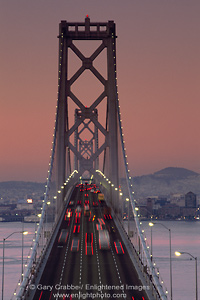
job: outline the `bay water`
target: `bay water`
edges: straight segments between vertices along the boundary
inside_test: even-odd
[[[151,231],[152,229],[152,246],[153,258],[159,271],[160,275],[164,282],[164,286],[166,286],[169,292],[168,299],[170,299],[170,283],[169,260],[169,233],[167,229],[163,227],[160,223],[171,229],[172,245],[172,278],[173,300],[195,300],[195,261],[188,256],[190,255],[184,254],[179,257],[174,256],[175,251],[187,252],[197,258],[198,264],[198,275],[199,290],[200,288],[200,221],[193,222],[185,221],[157,221],[151,229],[148,221],[143,221],[142,224],[149,246],[151,246]],[[0,278],[2,278],[2,272],[3,250],[2,252],[3,239],[12,234],[5,242],[5,255],[4,264],[5,270],[4,281],[4,300],[15,299],[13,295],[17,284],[20,282],[22,270],[22,235],[21,230],[28,231],[28,235],[24,235],[23,259],[25,264],[31,252],[31,248],[35,234],[35,223],[23,223],[23,227],[21,222],[0,222]]]

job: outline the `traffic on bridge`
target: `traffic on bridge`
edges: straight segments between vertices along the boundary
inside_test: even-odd
[[[104,196],[96,186],[85,183],[76,186],[68,205],[54,244],[46,265],[45,269],[39,283],[35,285],[35,291],[34,300],[61,299],[120,299],[143,300],[147,299],[145,291],[150,288],[147,286],[143,286],[139,280],[128,254],[115,225],[109,208],[104,201]]]

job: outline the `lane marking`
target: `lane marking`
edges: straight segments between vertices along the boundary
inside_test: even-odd
[[[101,275],[100,265],[98,252],[97,247],[97,243],[95,231],[94,222],[93,225],[94,239],[95,245],[96,259],[97,263],[98,275],[99,279],[99,283],[100,285],[102,284]],[[102,294],[102,291],[101,292]]]
[[[71,222],[70,232],[69,233],[67,245],[64,257],[63,264],[61,272],[59,284],[61,285],[63,277],[63,275],[66,263],[67,256],[70,244],[70,238],[71,240],[73,226],[71,225],[74,223],[75,213],[75,209],[74,207],[74,212]],[[58,296],[55,298],[58,299]]]
[[[81,247],[80,260],[80,264],[79,279],[79,285],[81,285],[82,279],[82,272],[83,258],[83,224],[84,218],[82,215],[82,222],[81,237]]]

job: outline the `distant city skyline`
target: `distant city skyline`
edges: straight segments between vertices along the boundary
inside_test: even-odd
[[[0,35],[1,41],[0,58],[1,62],[0,83],[0,135],[1,139],[0,156],[0,181],[20,180],[41,182],[45,182],[47,175],[53,131],[56,105],[58,75],[58,28],[61,20],[83,22],[87,13],[92,22],[113,20],[116,24],[117,37],[117,72],[119,95],[126,146],[130,171],[132,176],[150,174],[167,167],[182,167],[200,173],[200,140],[197,132],[200,127],[200,90],[199,86],[200,68],[199,54],[200,50],[199,30],[200,26],[200,2],[193,0],[181,0],[164,2],[159,0],[126,1],[126,5],[121,0],[99,1],[93,2],[89,0],[82,1],[60,0],[57,4],[54,0],[28,2],[24,0],[15,1],[11,0],[1,3],[0,16]],[[83,92],[83,97],[87,98],[88,92],[82,84]],[[94,95],[96,91],[91,83],[91,91]]]

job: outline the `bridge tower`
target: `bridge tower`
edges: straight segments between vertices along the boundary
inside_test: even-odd
[[[74,139],[74,145],[76,149],[80,154],[81,158],[85,157],[90,164],[90,168],[93,167],[92,161],[91,158],[92,154],[98,150],[98,129],[96,125],[92,126],[95,128],[92,128],[89,126],[92,122],[90,117],[89,121],[85,119],[82,123],[82,128],[78,128],[75,130]],[[82,173],[85,171],[81,163],[78,163],[79,159],[78,155],[74,155],[74,170],[78,170]],[[92,136],[89,141],[87,140],[84,141],[81,137],[81,133],[87,129],[92,135]],[[78,120],[78,119],[82,117],[82,113],[80,109],[75,109],[75,125]],[[98,169],[99,165],[99,157],[96,157],[94,165],[95,169]],[[97,109],[94,109],[94,118],[98,119],[98,113]]]
[[[62,186],[67,176],[73,171],[72,164],[78,170],[77,179],[86,171],[90,173],[100,184],[100,178],[96,171],[99,165],[99,156],[102,155],[107,166],[107,171],[106,175],[112,182],[115,186],[119,186],[118,157],[118,127],[116,77],[115,75],[116,69],[116,44],[115,23],[112,21],[96,23],[90,22],[88,15],[83,23],[73,23],[65,21],[61,21],[59,28],[59,76],[58,105],[57,150],[57,183],[58,187]],[[74,92],[72,92],[72,86],[85,70],[91,71],[96,78],[103,86],[103,91],[93,103],[87,108],[82,101],[76,97]],[[85,57],[79,48],[73,42],[78,40],[83,41],[98,40],[100,44],[90,57]],[[107,77],[106,80],[94,66],[93,62],[100,54],[106,48],[107,64]],[[81,61],[81,66],[70,79],[69,77],[69,48]],[[104,99],[105,97],[107,102],[106,120],[106,124],[101,124],[98,119],[98,106]],[[94,129],[90,130],[92,134],[92,138],[87,141],[81,140],[80,133],[83,129],[78,126],[89,129],[89,124],[93,125]],[[74,123],[71,127],[69,124],[69,101],[72,101],[76,105]],[[105,185],[108,197],[112,207],[117,209],[118,205],[118,199],[112,195],[111,187]],[[98,134],[100,131],[104,140],[101,146],[98,145]],[[58,207],[62,206],[63,199],[59,199],[57,205]],[[72,135],[74,138],[72,143]]]

